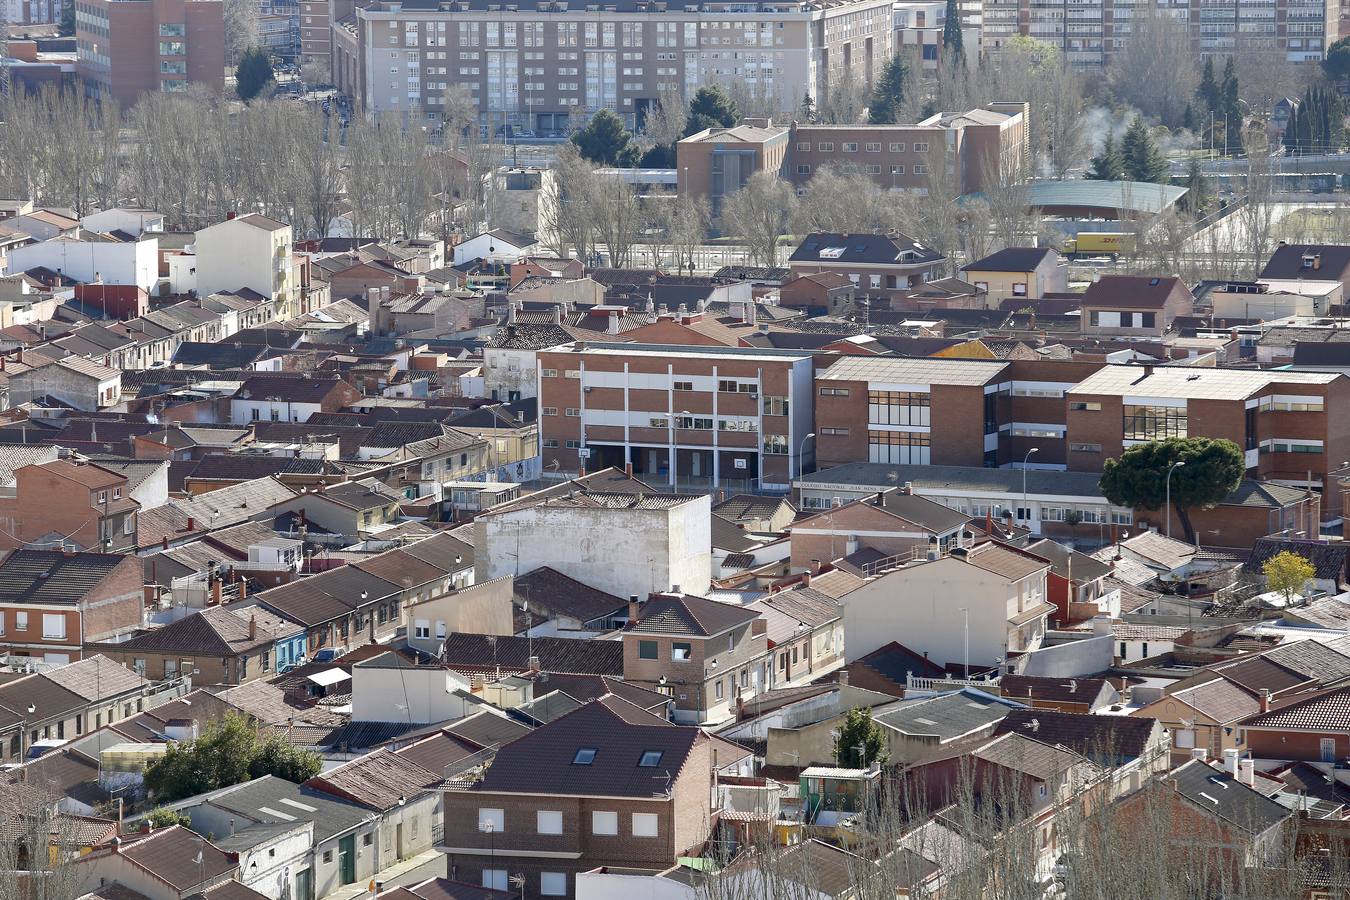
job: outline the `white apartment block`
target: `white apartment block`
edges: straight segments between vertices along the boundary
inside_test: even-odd
[[[438,118],[448,85],[464,84],[476,99],[481,123],[496,128],[504,124],[551,133],[565,131],[570,117],[610,107],[633,127],[665,91],[690,96],[701,86],[719,84],[742,101],[752,101],[766,113],[796,110],[806,93],[818,102],[848,72],[861,83],[869,86],[893,52],[893,3],[888,0],[829,0],[695,3],[628,0],[604,3],[556,0],[516,3],[479,0],[384,0],[355,11],[355,22],[334,26],[334,72],[340,89],[356,97],[369,115],[395,111]],[[340,58],[353,51],[356,61]]]

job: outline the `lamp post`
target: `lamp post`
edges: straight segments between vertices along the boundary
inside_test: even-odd
[[[807,442],[816,437],[816,433],[812,432],[804,436],[800,444],[799,451],[799,478],[804,476],[805,472],[805,468],[804,449]]]
[[[1028,529],[1030,530],[1029,522],[1031,518],[1028,503],[1027,478],[1027,467],[1030,456],[1038,452],[1039,448],[1034,447],[1028,450],[1024,458],[1022,473],[1022,510],[1026,513],[1026,517],[1028,522]]]
[[[1170,465],[1166,476],[1165,497],[1165,504],[1167,508],[1166,517],[1167,515],[1166,523],[1167,537],[1171,539],[1171,514],[1172,510],[1170,502],[1170,485],[1173,472],[1176,468],[1185,466],[1185,461],[1181,460],[1177,460]]]

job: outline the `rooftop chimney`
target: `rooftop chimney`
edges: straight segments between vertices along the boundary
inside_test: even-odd
[[[539,656],[533,655],[528,658],[527,666],[530,672],[533,673],[539,673],[541,668]]]
[[[814,575],[819,575],[821,568],[821,560],[814,558],[810,560],[810,573]]]
[[[849,674],[847,668],[841,668],[838,670],[838,677],[837,682],[840,688],[844,688],[849,686]]]
[[[640,608],[640,603],[638,595],[630,595],[628,605],[628,619],[630,623],[637,621]]]
[[[1225,748],[1223,751],[1224,765],[1225,769],[1231,777],[1237,778],[1238,774],[1238,763],[1240,752],[1234,748]]]
[[[1254,788],[1254,760],[1250,758],[1247,758],[1238,760],[1238,769],[1237,780],[1243,784],[1250,788]]]
[[[552,315],[552,320],[554,324],[562,324],[562,307],[559,303],[553,306]]]
[[[1270,703],[1270,689],[1262,687],[1259,692],[1260,696],[1260,712],[1265,713],[1269,711]]]
[[[248,623],[248,639],[254,642],[257,638],[257,629],[256,616],[250,615]]]

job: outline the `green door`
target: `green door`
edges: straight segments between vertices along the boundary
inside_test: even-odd
[[[353,883],[356,879],[356,868],[355,835],[349,835],[340,839],[338,851],[339,855],[340,876],[341,884],[345,885]]]

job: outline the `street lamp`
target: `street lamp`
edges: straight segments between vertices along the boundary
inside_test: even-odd
[[[1028,522],[1028,529],[1030,530],[1029,522],[1031,518],[1028,506],[1027,491],[1027,467],[1030,456],[1039,451],[1039,448],[1035,447],[1028,450],[1024,458],[1022,473],[1022,510],[1025,514]]]
[[[1166,523],[1167,537],[1171,539],[1171,514],[1172,510],[1170,502],[1170,485],[1173,472],[1176,468],[1185,466],[1185,460],[1177,460],[1170,465],[1166,477],[1165,498],[1166,496],[1165,504],[1167,509],[1166,516],[1167,516]]]
[[[816,433],[812,432],[804,436],[800,444],[799,451],[799,478],[804,476],[805,472],[805,465],[804,452],[805,444],[810,440],[816,437]]]

